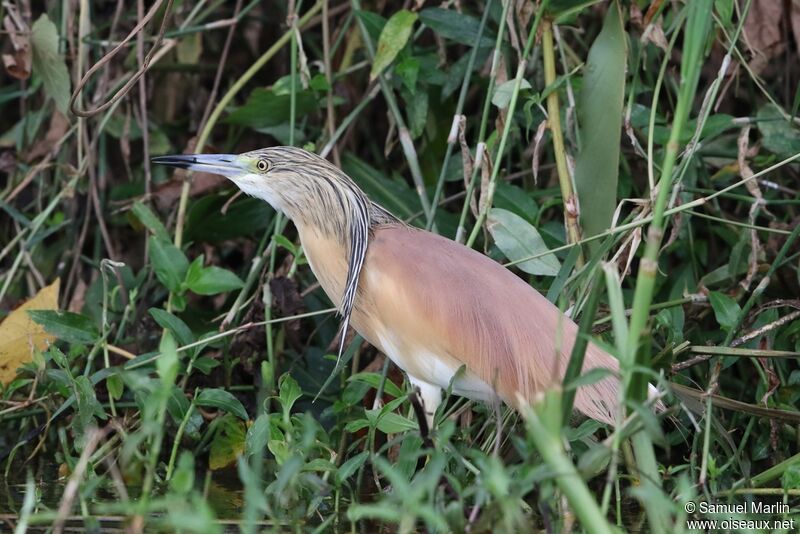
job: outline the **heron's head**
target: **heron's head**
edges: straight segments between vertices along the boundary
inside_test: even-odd
[[[329,218],[336,218],[337,213],[345,214],[353,209],[353,205],[368,202],[364,194],[349,177],[325,159],[315,154],[296,147],[271,147],[240,154],[204,154],[159,156],[152,158],[152,162],[190,170],[222,175],[234,182],[243,192],[266,201],[275,208],[282,211],[297,223],[311,222],[324,223],[319,217],[324,214]]]

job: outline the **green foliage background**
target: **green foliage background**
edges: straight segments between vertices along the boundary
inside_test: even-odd
[[[423,2],[176,2],[154,3],[152,22],[90,77],[76,97],[77,108],[92,109],[116,95],[157,47],[146,74],[107,109],[82,120],[67,109],[78,80],[130,32],[151,6],[105,2],[11,2],[0,7],[7,20],[0,89],[0,318],[57,278],[61,279],[60,311],[35,311],[30,315],[59,341],[21,368],[15,381],[0,387],[0,529],[67,524],[87,529],[125,525],[135,531],[391,531],[524,532],[542,529],[608,532],[616,528],[668,532],[687,529],[685,502],[786,502],[790,511],[774,518],[796,519],[800,493],[800,274],[798,174],[800,152],[798,43],[789,30],[791,5],[758,1],[622,2],[555,0],[541,3],[492,0],[435,5]],[[574,386],[598,378],[570,373],[564,387],[524,414],[451,397],[437,415],[433,449],[423,446],[402,373],[356,335],[336,366],[338,320],[303,257],[294,227],[262,201],[239,195],[225,180],[149,165],[149,156],[199,151],[235,153],[278,144],[300,145],[334,160],[373,199],[409,223],[457,239],[504,263],[571,314],[621,361],[629,419],[617,429],[569,417]],[[658,416],[642,404],[641,383],[659,383],[671,411]],[[685,395],[687,387],[721,396]],[[683,409],[668,384],[683,392]],[[166,13],[163,40],[155,39]],[[777,28],[778,42],[763,40]]]

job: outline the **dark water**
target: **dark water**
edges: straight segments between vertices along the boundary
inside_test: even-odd
[[[58,476],[58,467],[55,463],[39,464],[34,467],[22,465],[8,470],[8,475],[0,479],[0,534],[13,531],[23,507],[27,489],[26,481],[30,473],[33,477],[33,483],[36,499],[34,514],[41,517],[28,530],[38,531],[49,527],[52,523],[52,517],[56,514],[68,480]],[[88,522],[82,517],[76,516],[80,514],[79,499],[75,499],[70,518],[65,525],[65,532],[122,532],[129,521],[129,516],[115,509],[121,504],[120,496],[110,482],[110,477],[103,476],[103,483],[92,489],[92,495],[86,502],[92,517]],[[214,472],[208,485],[205,501],[213,511],[218,521],[227,531],[238,532],[238,525],[244,509],[243,488],[234,469]],[[126,483],[125,487],[130,501],[135,502],[141,491],[141,487],[135,484]],[[206,473],[196,473],[196,484],[202,484]],[[158,487],[156,489],[154,499],[158,499]],[[101,512],[108,509],[107,515]]]

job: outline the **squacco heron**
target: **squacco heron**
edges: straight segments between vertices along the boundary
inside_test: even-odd
[[[452,383],[452,393],[472,399],[496,403],[498,398],[517,408],[521,398],[530,403],[539,394],[561,382],[578,332],[577,325],[531,286],[497,262],[452,240],[405,224],[369,198],[345,173],[318,155],[293,147],[271,147],[238,155],[224,154],[175,155],[152,158],[154,163],[222,175],[234,182],[243,192],[266,201],[294,221],[309,264],[326,294],[337,305],[343,320],[342,338],[349,324],[403,370],[421,395],[429,428],[445,389]],[[574,407],[587,416],[613,425],[618,403],[618,361],[595,344],[588,343],[583,369],[606,368],[615,373],[577,390]]]

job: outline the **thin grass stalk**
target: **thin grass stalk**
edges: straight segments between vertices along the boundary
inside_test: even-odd
[[[648,183],[651,194],[656,189],[655,182],[655,172],[654,167],[656,166],[654,154],[655,132],[657,109],[657,103],[660,97],[663,84],[669,62],[672,56],[672,51],[680,32],[676,29],[669,41],[653,89],[653,105],[650,111],[648,122],[647,151],[647,165]],[[684,18],[683,11],[678,14],[679,20]]]
[[[578,243],[581,238],[578,222],[579,217],[578,204],[572,183],[572,178],[567,165],[566,152],[561,125],[559,99],[557,90],[553,90],[547,97],[548,121],[552,137],[555,161],[564,207],[565,227],[566,225],[568,243]],[[544,20],[542,27],[543,61],[544,65],[545,85],[550,87],[556,82],[555,55],[553,40],[552,21]],[[576,261],[576,265],[579,269],[584,263],[582,250]]]
[[[328,85],[328,89],[326,99],[326,127],[329,137],[329,142],[333,140],[336,128],[335,125],[335,113],[333,99],[333,87],[334,83],[331,62],[330,22],[329,7],[329,0],[323,0],[322,17],[322,34],[324,74]],[[336,166],[341,167],[341,161],[339,152],[334,143],[333,159]]]
[[[494,162],[486,196],[486,202],[480,212],[479,216],[467,242],[467,246],[472,247],[491,207],[498,176],[509,135],[514,121],[513,117],[518,99],[522,81],[527,65],[527,60],[533,47],[540,23],[549,3],[549,0],[543,0],[539,6],[532,24],[526,45],[518,64],[512,95],[509,104],[506,119]],[[504,5],[504,13],[507,8],[509,0]]]
[[[335,147],[337,141],[358,116],[374,98],[379,90],[377,85],[365,95],[339,125],[333,133],[328,141],[319,152],[319,155],[326,158]]]
[[[214,108],[201,132],[199,133],[195,147],[195,152],[202,152],[210,136],[212,130],[228,105],[239,92],[259,71],[267,63],[289,42],[293,32],[290,28],[235,81]],[[183,230],[191,183],[191,173],[187,173],[181,190],[175,232],[174,244],[178,247],[182,246]],[[322,1],[318,1],[305,13],[297,21],[297,26],[302,27],[322,9]]]
[[[0,302],[3,299],[10,285],[15,273],[21,262],[24,255],[24,250],[28,249],[42,225],[46,222],[52,212],[59,204],[63,196],[74,190],[82,173],[77,173],[64,188],[60,189],[45,209],[36,216],[31,223],[30,228],[30,236],[20,245],[21,251],[16,257],[11,267],[5,274],[5,279],[2,288],[0,288]]]
[[[727,347],[732,342],[739,327],[746,316],[752,308],[756,301],[763,291],[763,286],[764,282],[762,281],[757,288],[750,295],[748,299],[742,307],[737,317],[735,322],[729,331],[722,345]],[[796,225],[793,229],[772,262],[763,280],[769,281],[774,275],[777,270],[783,263],[783,261],[797,238],[800,237],[800,225]]]
[[[644,339],[649,334],[646,329],[649,318],[648,310],[652,300],[658,267],[657,259],[665,228],[665,210],[672,180],[672,176],[680,146],[680,137],[687,119],[695,95],[700,72],[700,65],[703,43],[696,41],[705,39],[710,18],[711,6],[710,0],[698,0],[687,7],[689,11],[684,32],[687,41],[682,63],[681,90],[676,104],[675,115],[663,162],[653,214],[652,222],[648,230],[647,242],[637,278],[630,329],[627,346],[631,360],[644,367],[649,367],[649,356],[646,352],[638,350]],[[642,376],[632,384],[631,399],[642,401],[647,397],[647,379]]]
[[[194,149],[194,153],[200,153],[204,149],[213,128],[216,124],[227,106],[251,78],[282,49],[292,36],[294,30],[290,28],[236,80],[219,101],[209,116],[197,138]],[[191,180],[193,172],[187,172],[182,185],[176,220],[174,243],[176,247],[181,248],[182,244],[186,213],[191,185]],[[312,8],[297,20],[297,26],[301,27],[322,9],[322,0],[318,0]],[[171,311],[173,294],[170,293],[166,307],[167,311]]]
[[[611,534],[613,531],[597,504],[594,497],[577,471],[573,463],[564,452],[557,433],[553,434],[537,413],[522,400],[521,405],[528,429],[527,435],[534,444],[544,460],[555,474],[555,482],[568,500],[573,511],[580,521],[583,528],[591,534]]]
[[[300,8],[299,4],[295,6],[295,1],[291,0],[289,4],[289,11],[287,17],[290,36],[290,105],[289,128],[289,145],[294,147],[295,141],[294,136],[296,121],[296,107],[297,89],[296,85],[297,71],[297,55],[298,51],[297,34],[298,36],[296,10]],[[267,348],[267,359],[272,369],[273,383],[267,385],[267,391],[272,392],[275,385],[274,378],[276,374],[276,359],[275,354],[273,325],[269,322],[265,327],[265,337]],[[274,244],[276,236],[281,235],[285,226],[283,213],[276,211],[275,216],[275,227],[272,239]],[[271,308],[271,295],[268,282],[264,287],[265,320],[272,319]],[[272,246],[269,261],[269,273],[270,277],[274,276],[276,262],[277,246]]]
[[[183,418],[182,419],[176,432],[167,466],[165,477],[165,481],[170,481],[174,470],[175,462],[177,458],[178,449],[187,425],[193,413],[194,413],[195,405],[193,400],[189,405]],[[194,399],[198,396],[198,391],[195,391]]]
[[[744,28],[744,24],[751,5],[751,0],[747,0],[741,17],[733,37],[729,42],[726,54],[722,61],[716,77],[712,82],[703,99],[696,123],[695,131],[682,158],[676,181],[681,184],[695,153],[702,147],[703,142],[699,140],[714,106],[718,94],[727,73],[731,60],[732,55],[737,51],[736,44]],[[670,199],[669,206],[674,206],[679,192],[679,188],[674,188]],[[721,31],[727,36],[723,25],[719,24]],[[654,123],[651,121],[651,131],[654,131]]]
[[[483,158],[488,156],[485,153],[485,142],[491,108],[491,101],[494,93],[496,77],[501,60],[501,50],[506,24],[500,24],[494,48],[486,95],[484,101],[476,148],[476,155],[472,174],[467,189],[465,199],[460,216],[455,240],[462,244],[465,232],[466,218],[482,165]],[[510,3],[504,1],[501,20],[506,20]]]
[[[782,262],[795,240],[800,234],[800,225],[796,225],[791,234],[777,254],[766,275],[755,289],[739,312],[735,322],[727,333],[722,346],[730,345],[739,326],[762,293],[771,278]],[[702,452],[702,458],[699,479],[703,485],[707,477],[711,438],[711,427],[713,404],[711,395],[707,395],[705,401],[705,421]],[[717,386],[721,367],[720,356],[715,356],[710,360],[711,376],[709,382],[708,392],[712,393]],[[767,382],[766,377],[762,376],[762,380]],[[761,367],[756,366],[759,372]]]
[[[242,307],[249,298],[250,292],[261,272],[261,270],[267,258],[267,253],[271,253],[271,249],[275,243],[267,240],[274,232],[275,218],[273,218],[261,239],[253,257],[258,259],[251,260],[251,264],[244,285],[237,295],[236,299],[222,320],[220,328],[224,328],[231,324],[238,315]]]
[[[575,388],[567,388],[581,374],[586,350],[591,336],[591,331],[602,291],[602,284],[595,278],[594,282],[589,291],[588,299],[582,313],[578,336],[575,341],[567,368],[565,372],[563,382],[564,390],[562,400],[562,425],[567,426],[571,415],[576,392]]]
[[[702,205],[750,181],[765,175],[790,163],[800,159],[800,152],[756,173],[752,176],[738,181],[716,192],[664,211],[664,217],[669,216],[689,210]],[[597,235],[582,238],[580,242],[575,244],[567,244],[533,255],[508,262],[503,265],[508,267],[554,253],[569,250],[578,245],[627,231],[652,222],[655,218],[651,215],[635,221],[617,226]]]
[[[443,190],[447,168],[458,138],[458,128],[459,118],[462,113],[479,47],[480,41],[482,40],[486,24],[493,0],[487,0],[481,20],[477,36],[471,51],[458,99],[452,125],[447,141],[447,147],[431,205],[431,215],[426,224],[426,230],[430,231],[433,226],[436,212],[441,195]]]
[[[800,453],[799,453],[781,462],[750,478],[750,484],[754,487],[758,487],[775,480],[782,476],[790,467],[800,464]],[[743,479],[734,484],[732,489],[733,491],[747,482]]]
[[[417,154],[405,122],[392,89],[386,81],[385,75],[381,74],[377,78],[383,94],[397,127],[399,140],[408,164],[417,193],[420,199],[421,205],[428,221],[432,221],[432,211],[430,202],[428,198]],[[362,39],[370,61],[374,63],[375,53],[375,47],[363,21],[359,18],[357,22],[359,27]],[[361,9],[360,0],[351,0],[352,9],[357,12]]]
[[[630,327],[626,346],[627,350],[626,360],[635,362],[635,367],[650,368],[649,339],[649,308],[652,301],[658,267],[658,256],[665,228],[665,213],[673,172],[680,147],[680,138],[696,93],[705,41],[711,17],[712,4],[710,0],[697,0],[687,5],[688,12],[684,32],[684,54],[681,65],[681,85],[675,111],[675,115],[666,149],[653,212],[653,221],[649,228],[644,255],[641,261],[635,289]],[[660,491],[661,483],[652,443],[647,432],[638,432],[632,439],[642,483],[643,490]],[[669,527],[669,512],[649,500],[645,504],[650,528],[655,532],[666,532]],[[631,384],[626,393],[626,397],[641,403],[647,398],[648,382],[647,375],[634,372]]]

